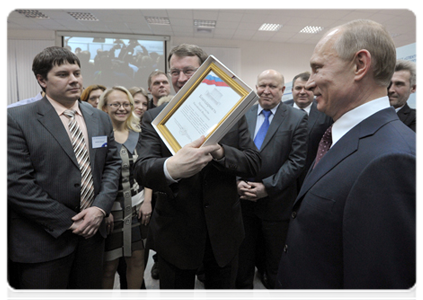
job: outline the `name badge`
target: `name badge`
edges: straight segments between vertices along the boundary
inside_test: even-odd
[[[92,147],[94,148],[98,148],[107,147],[107,136],[95,136],[97,137],[92,137]]]

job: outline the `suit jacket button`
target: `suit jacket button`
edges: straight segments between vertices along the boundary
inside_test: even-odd
[[[291,215],[292,219],[295,219],[297,214],[296,211],[293,211]]]
[[[285,253],[287,253],[288,249],[288,245],[285,245],[283,251]]]

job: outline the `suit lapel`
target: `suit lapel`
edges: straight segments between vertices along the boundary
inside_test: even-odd
[[[249,131],[251,139],[254,140],[254,136],[257,119],[257,117],[258,105],[254,105],[246,114],[246,117]]]
[[[74,164],[79,168],[79,165],[76,159],[72,145],[68,134],[63,124],[52,105],[48,101],[45,97],[39,101],[38,110],[37,112],[38,120],[55,139]]]
[[[368,136],[372,135],[380,128],[389,122],[398,119],[395,112],[392,108],[387,108],[376,113],[363,121],[346,133],[327,153],[319,162],[318,166],[314,169],[311,169],[307,175],[294,205],[298,202],[311,187],[326,174],[346,158],[358,150],[359,140]]]
[[[261,147],[261,150],[264,149],[285,119],[286,110],[286,106],[281,102],[277,109],[270,125],[267,132],[264,140]]]

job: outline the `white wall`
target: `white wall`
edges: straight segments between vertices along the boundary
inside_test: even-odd
[[[285,78],[285,82],[290,82],[295,75],[305,71],[310,71],[309,61],[315,45],[311,45],[264,42],[257,42],[233,40],[200,39],[181,37],[172,37],[171,42],[171,47],[183,43],[190,43],[198,45],[202,47],[231,48],[239,48],[241,57],[240,63],[241,67],[238,76],[254,90],[257,77],[262,71],[268,69],[274,69],[282,73]],[[224,60],[216,57],[224,63]]]
[[[236,40],[219,40],[202,38],[172,37],[168,48],[170,48],[181,43],[189,43],[197,45],[216,52],[216,57],[224,63],[226,59],[230,59],[234,69],[231,70],[238,75],[242,80],[252,88],[255,89],[256,79],[259,73],[267,69],[274,69],[282,73],[285,78],[285,82],[290,82],[294,76],[301,72],[309,70],[309,60],[315,45],[286,44],[269,42],[256,42]],[[30,31],[8,30],[8,40],[20,40],[24,41],[33,40],[45,40],[45,48],[56,42],[56,36],[54,31]],[[27,91],[20,91],[20,100],[33,96],[33,87]],[[33,57],[41,50],[40,49],[26,49],[26,55],[30,56],[29,60],[32,62]],[[224,57],[225,49],[231,49],[229,58]],[[238,54],[240,58],[234,62],[233,57],[234,54]],[[30,63],[28,63],[27,69],[29,74],[32,74]],[[15,102],[16,96],[12,97],[9,96],[10,102]],[[8,54],[8,61],[13,56]],[[32,79],[31,75],[27,77]]]

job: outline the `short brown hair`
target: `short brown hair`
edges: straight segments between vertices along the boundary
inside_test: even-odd
[[[190,44],[181,44],[179,45],[174,47],[169,54],[168,58],[168,62],[170,65],[170,60],[173,55],[175,55],[179,57],[193,56],[197,56],[199,58],[200,64],[200,65],[206,60],[208,56],[207,53],[202,50],[199,46]]]

